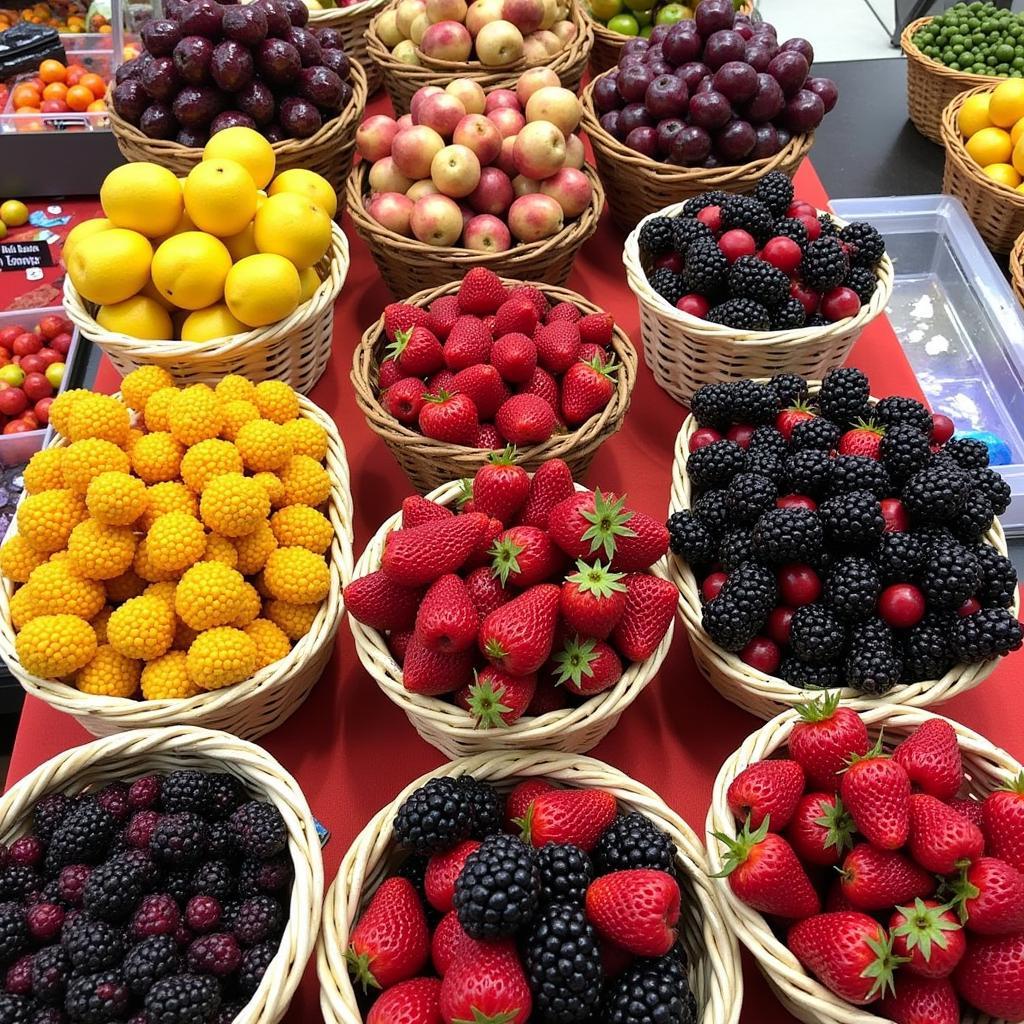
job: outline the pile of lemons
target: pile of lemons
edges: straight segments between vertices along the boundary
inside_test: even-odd
[[[286,655],[310,629],[330,588],[329,552],[336,532],[325,511],[332,486],[324,464],[329,439],[320,424],[301,415],[297,395],[286,383],[271,381],[257,384],[233,374],[212,387],[202,384],[179,388],[164,369],[146,365],[123,380],[121,399],[80,390],[65,391],[51,406],[51,423],[71,443],[34,454],[24,472],[26,497],[18,509],[18,531],[0,547],[0,574],[19,585],[9,602],[17,655],[25,671],[43,678],[63,680],[88,694],[149,700],[183,698],[233,685]]]
[[[275,176],[275,157],[270,142],[248,127],[234,127],[218,133],[206,144],[201,162],[182,180],[162,166],[145,162],[125,164],[108,173],[99,196],[105,216],[81,223],[68,234],[63,257],[70,281],[84,299],[99,306],[95,319],[106,330],[145,340],[209,341],[277,323],[312,296],[322,281],[316,268],[329,250],[337,197],[329,181],[305,169],[288,169]]]
[[[1024,83],[1024,79],[1012,78],[1002,83],[993,90],[967,97],[958,113],[958,128],[965,141],[965,147],[969,155],[991,179],[1024,194]]]

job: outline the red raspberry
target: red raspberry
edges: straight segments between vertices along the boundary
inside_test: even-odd
[[[144,809],[154,807],[160,799],[161,791],[161,780],[155,776],[145,776],[134,781],[129,788],[128,798],[129,806],[134,809]]]
[[[9,847],[9,859],[11,863],[32,867],[40,863],[42,859],[44,851],[41,841],[35,835],[27,835],[15,840]]]
[[[186,924],[194,931],[200,933],[208,932],[214,929],[220,921],[222,913],[220,902],[210,896],[200,895],[192,898],[186,906],[185,915]]]
[[[155,935],[165,934],[175,935],[181,923],[180,912],[174,898],[165,894],[155,894],[146,897],[142,900],[131,920],[129,930],[136,941]]]
[[[241,950],[234,936],[226,933],[216,933],[199,938],[192,942],[188,949],[187,958],[189,967],[197,973],[212,975],[216,977],[227,977],[238,969],[242,957]]]
[[[7,970],[4,985],[6,992],[16,995],[29,995],[32,991],[32,974],[33,954],[26,954],[19,959]]]
[[[61,869],[58,879],[58,890],[60,897],[64,902],[76,907],[81,906],[85,885],[92,871],[90,866],[79,864],[67,866]]]
[[[148,849],[150,840],[160,818],[159,812],[151,810],[143,810],[135,813],[132,817],[124,833],[124,840],[131,847],[142,850]]]
[[[26,923],[31,936],[36,942],[44,943],[52,941],[59,935],[66,916],[64,909],[55,903],[37,903],[26,912]]]

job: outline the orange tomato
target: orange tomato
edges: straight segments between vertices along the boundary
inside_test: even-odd
[[[65,78],[65,82],[69,87],[78,84],[87,72],[85,68],[80,65],[73,65],[68,68],[67,73]]]
[[[87,111],[89,112],[104,113],[107,109],[105,101],[102,99],[96,99],[88,106]]]
[[[53,82],[45,86],[42,94],[43,100],[64,100],[68,90],[67,86],[62,82]]]
[[[81,85],[90,90],[95,99],[99,99],[104,97],[106,92],[106,84],[101,76],[95,73],[88,73],[83,75],[80,81]]]
[[[80,112],[85,111],[95,98],[90,90],[81,85],[74,85],[68,91],[66,97],[66,102],[71,110]]]
[[[24,83],[15,86],[12,92],[12,101],[15,108],[19,108],[27,106],[33,106],[38,108],[42,99],[41,93],[28,83]]]
[[[66,69],[64,64],[57,60],[53,59],[46,59],[39,65],[39,75],[45,83],[63,82],[66,75]]]

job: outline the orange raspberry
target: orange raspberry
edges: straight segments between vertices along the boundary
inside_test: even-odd
[[[147,663],[141,672],[141,690],[145,700],[180,699],[198,695],[202,691],[188,678],[187,665],[187,657],[185,651],[172,651]]]
[[[71,389],[58,395],[51,404],[49,412],[49,420],[55,432],[64,436],[68,436],[68,426],[71,409],[82,399],[93,394],[87,389]]]
[[[24,490],[31,495],[46,490],[65,487],[62,470],[63,460],[67,447],[52,447],[40,450],[32,455],[23,472]]]
[[[180,570],[160,570],[153,563],[149,548],[148,540],[144,537],[137,544],[133,568],[136,574],[143,580],[147,582],[158,582],[177,579]]]
[[[262,486],[266,491],[271,503],[271,507],[276,508],[282,506],[285,502],[285,485],[277,474],[269,472],[255,473],[252,478]]]
[[[87,512],[83,497],[70,490],[61,488],[26,496],[21,503],[17,511],[18,528],[30,545],[40,552],[51,553],[64,548],[74,526],[86,518]]]
[[[138,689],[143,662],[125,657],[109,645],[98,646],[93,659],[76,673],[74,683],[81,692],[102,696],[125,698],[132,697]]]
[[[220,432],[223,420],[220,403],[211,388],[204,384],[194,384],[179,392],[171,403],[168,414],[169,430],[176,440],[186,446],[194,445],[201,441],[217,437]]]
[[[89,620],[98,613],[106,602],[106,592],[102,583],[79,575],[72,567],[71,558],[49,561],[34,570],[25,585],[38,600],[42,609],[48,612],[62,611]]]
[[[125,657],[151,660],[164,654],[170,647],[174,637],[175,623],[174,613],[168,608],[166,602],[155,596],[144,595],[130,599],[112,613],[107,625],[108,643]]]
[[[188,651],[187,658],[188,675],[195,684],[205,690],[216,690],[239,682],[254,674],[257,662],[257,647],[253,640],[239,629],[221,626],[200,633]]]
[[[328,447],[328,434],[318,423],[311,419],[300,417],[282,424],[285,433],[291,443],[293,454],[310,456],[320,462],[325,459]]]
[[[126,472],[109,471],[101,473],[91,481],[86,492],[86,506],[94,519],[111,526],[128,526],[135,522],[145,509],[148,501],[147,490],[143,481]]]
[[[308,633],[321,607],[319,603],[302,605],[276,600],[269,600],[264,607],[264,615],[284,632],[291,641],[295,642]]]
[[[175,480],[179,477],[181,460],[184,453],[184,446],[177,441],[167,432],[157,431],[144,436],[137,441],[132,450],[131,463],[135,473],[147,484],[153,484]]]
[[[261,522],[266,520],[270,509],[269,499],[264,488],[250,478],[245,477],[239,473],[227,473],[214,478],[204,490],[200,502],[200,510],[203,521],[209,528],[224,536],[233,537],[243,536],[255,530]]]
[[[97,438],[92,438],[74,442],[65,449],[62,467],[64,486],[70,488],[80,494],[85,494],[92,480],[101,474],[109,471],[127,474],[131,468],[128,455],[114,443]]]
[[[278,543],[281,547],[298,546],[320,555],[324,554],[330,546],[334,537],[334,529],[331,523],[322,513],[306,505],[289,505],[275,512],[271,518],[270,523]]]
[[[123,446],[126,442],[130,425],[130,417],[128,409],[118,400],[108,395],[90,394],[75,401],[69,412],[67,426],[67,436],[72,442],[93,438],[109,441],[118,446]]]
[[[15,641],[15,650],[23,668],[30,674],[44,678],[60,678],[70,675],[88,663],[96,653],[97,646],[95,632],[87,621],[74,615],[61,613],[40,616],[27,623],[18,634]]]
[[[330,495],[331,483],[328,473],[316,460],[308,456],[298,455],[292,457],[279,475],[285,487],[285,505],[303,504],[315,507],[327,501]]]
[[[166,369],[155,365],[146,365],[128,373],[121,382],[121,393],[123,399],[130,409],[140,413],[144,412],[149,398],[158,390],[175,387],[173,377]]]
[[[288,655],[291,649],[291,644],[286,634],[280,628],[268,619],[256,618],[242,629],[255,642],[257,650],[257,658],[256,671]]]
[[[202,441],[192,446],[185,452],[180,465],[181,477],[185,484],[200,494],[214,477],[227,473],[243,473],[243,459],[235,445],[225,440],[213,438]]]
[[[254,472],[273,471],[283,468],[292,456],[291,446],[285,434],[283,427],[265,418],[246,423],[240,428],[235,439],[235,444],[246,469]]]
[[[74,572],[87,579],[100,580],[112,579],[124,573],[132,566],[136,547],[136,537],[129,526],[110,526],[93,519],[89,519],[79,524],[72,530],[68,545],[68,559]]]
[[[22,583],[26,582],[33,570],[46,562],[47,558],[46,554],[38,551],[31,546],[22,534],[15,534],[7,539],[0,548],[0,572],[7,578],[15,582]]]
[[[155,484],[147,489],[147,507],[139,525],[147,531],[159,517],[171,512],[182,512],[194,517],[198,515],[199,508],[197,496],[183,483],[176,481],[168,481]]]
[[[237,555],[237,569],[245,575],[252,575],[262,570],[270,554],[278,545],[269,523],[264,521],[251,533],[235,539],[234,544]]]
[[[211,561],[223,563],[231,568],[237,568],[238,562],[238,552],[232,541],[215,533],[209,533],[206,538],[206,547],[202,557],[202,561]]]
[[[202,557],[206,547],[206,535],[203,525],[197,518],[184,512],[171,512],[157,518],[147,533],[146,538],[149,561],[158,572],[181,571],[194,564]]]
[[[170,428],[170,407],[177,397],[179,390],[171,385],[154,391],[147,400],[144,415],[145,427],[151,432],[167,432]]]
[[[280,381],[265,381],[256,385],[254,401],[262,417],[281,424],[298,417],[300,413],[298,397],[289,385]]]
[[[112,613],[113,609],[106,605],[99,613],[90,620],[90,622],[96,634],[98,644],[102,645],[107,643],[107,624]]]
[[[191,628],[201,630],[229,624],[236,620],[247,605],[246,584],[242,574],[219,562],[199,562],[184,573],[179,581],[175,598],[175,609],[178,616]]]
[[[105,588],[107,599],[115,604],[119,604],[132,598],[139,596],[144,592],[147,582],[136,574],[132,568],[116,578],[105,581]]]
[[[214,387],[215,394],[224,404],[238,400],[253,401],[255,396],[255,385],[246,377],[236,374],[229,374],[221,379]]]
[[[241,427],[247,423],[258,420],[260,416],[259,411],[253,402],[245,400],[234,400],[226,403],[222,410],[223,421],[221,431],[221,436],[228,441],[234,441]]]

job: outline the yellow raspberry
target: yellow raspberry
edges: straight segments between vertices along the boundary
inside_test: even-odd
[[[107,625],[108,643],[125,657],[149,660],[159,657],[169,649],[174,638],[175,620],[173,612],[160,597],[143,595],[127,601],[112,613]]]
[[[143,538],[137,543],[135,558],[133,562],[133,570],[140,578],[148,583],[173,580],[178,577],[180,570],[161,570],[154,565],[150,554],[148,540]]]
[[[270,420],[278,424],[282,424],[299,416],[300,409],[297,395],[289,385],[280,381],[265,381],[256,385],[254,401],[262,417]]]
[[[36,597],[31,589],[26,586],[22,586],[12,595],[9,605],[12,624],[16,630],[20,630],[33,619],[48,612],[43,602]]]
[[[150,584],[144,590],[144,595],[156,597],[161,600],[173,611],[175,607],[175,597],[177,585],[174,581],[164,581]]]
[[[22,534],[15,534],[7,539],[0,549],[0,572],[7,578],[15,582],[22,583],[26,582],[33,571],[48,560],[46,554],[38,551],[31,546]]]
[[[147,485],[176,480],[179,475],[181,459],[184,453],[184,447],[167,432],[158,431],[143,436],[135,443],[131,455],[131,463],[134,471]]]
[[[67,436],[69,419],[71,410],[80,400],[93,394],[88,389],[73,389],[64,392],[56,397],[50,406],[49,415],[49,421],[55,431],[62,435]]]
[[[75,685],[80,691],[91,694],[112,697],[128,698],[133,696],[138,689],[142,667],[141,661],[125,657],[109,645],[103,645],[98,647],[92,660],[78,671],[75,677]]]
[[[228,441],[234,441],[241,427],[247,423],[258,420],[260,416],[259,410],[253,402],[246,400],[234,400],[226,403],[222,408],[223,420],[221,431],[221,436]]]
[[[291,446],[285,434],[283,427],[269,420],[261,419],[245,423],[236,435],[235,444],[247,469],[254,472],[273,471],[283,468],[292,456]]]
[[[220,380],[214,387],[215,393],[224,404],[238,400],[254,401],[255,385],[247,378],[238,374],[229,374]]]
[[[147,365],[132,371],[123,378],[121,385],[121,394],[129,408],[142,414],[150,397],[158,390],[175,386],[173,378],[166,369],[153,365]]]
[[[18,528],[32,547],[41,552],[52,553],[65,547],[72,529],[86,518],[87,512],[83,497],[69,489],[60,488],[25,497],[17,510]]]
[[[212,561],[221,563],[233,568],[237,568],[238,562],[238,553],[232,540],[211,532],[206,538],[206,547],[202,557],[202,561]]]
[[[166,481],[150,486],[147,491],[147,507],[140,523],[141,528],[148,530],[160,516],[173,512],[183,512],[194,517],[198,515],[199,507],[196,495],[182,483],[177,481]]]
[[[172,699],[186,698],[198,695],[201,691],[188,677],[187,668],[187,657],[185,651],[172,651],[144,665],[141,675],[141,688],[143,697],[147,700]]]
[[[321,606],[319,603],[311,604],[297,604],[276,600],[271,600],[264,605],[264,615],[282,630],[291,641],[295,642],[308,633]]]
[[[242,629],[254,642],[257,649],[256,671],[286,656],[291,651],[291,644],[287,636],[280,628],[268,619],[256,618]]]
[[[145,436],[146,432],[138,427],[132,426],[129,429],[125,444],[123,445],[123,449],[128,453],[130,458],[134,446],[141,437]]]
[[[285,485],[277,474],[269,472],[255,473],[252,479],[259,483],[267,492],[272,508],[283,506],[285,499]]]
[[[216,690],[239,682],[251,676],[256,668],[258,652],[255,642],[240,629],[222,626],[200,633],[187,653],[187,668],[189,676],[195,684],[205,690]]]
[[[66,448],[62,464],[62,471],[64,486],[84,495],[94,478],[105,472],[115,472],[127,474],[130,469],[130,458],[124,451],[112,442],[96,438],[75,441]]]
[[[222,424],[221,404],[210,387],[204,384],[196,384],[188,387],[179,392],[171,403],[168,415],[170,432],[178,441],[187,446],[194,445],[203,440],[217,437],[220,432]]]
[[[71,568],[75,573],[88,579],[97,580],[113,579],[128,570],[133,564],[136,546],[136,538],[130,527],[106,525],[96,520],[90,519],[79,524],[73,529],[69,539],[68,552]]]
[[[126,444],[130,422],[129,410],[118,400],[108,395],[91,394],[76,401],[69,412],[67,437],[73,442],[91,438],[103,439],[120,446]]]
[[[320,512],[306,505],[290,505],[275,512],[271,518],[270,523],[278,544],[282,547],[297,546],[322,555],[329,548],[334,536],[334,528],[328,519]]]
[[[61,559],[56,561],[51,560],[35,569],[26,584],[48,612],[64,612],[86,619],[94,617],[106,603],[106,592],[102,583],[94,579],[84,578],[74,570],[70,559]]]
[[[151,432],[165,432],[170,430],[170,407],[177,397],[179,392],[178,388],[171,386],[156,390],[147,400],[144,413],[144,420],[146,428]]]
[[[206,439],[192,446],[187,450],[182,458],[180,468],[182,481],[199,494],[214,477],[230,472],[239,473],[243,472],[243,459],[235,445],[225,440],[217,439]]]
[[[300,455],[306,455],[322,462],[326,456],[328,445],[328,437],[326,431],[317,423],[310,419],[301,417],[287,421],[283,426],[286,435],[291,443],[293,454]]]
[[[107,643],[107,624],[112,613],[113,609],[106,605],[99,613],[90,620],[97,637],[97,643],[101,645]]]
[[[234,540],[237,556],[237,569],[245,575],[252,575],[262,570],[271,552],[277,548],[277,542],[269,523],[264,521],[251,533]]]
[[[106,471],[93,478],[86,493],[86,505],[93,519],[111,526],[128,526],[135,522],[145,510],[148,503],[147,487],[143,481],[127,472]]]
[[[330,571],[324,559],[303,547],[278,547],[268,558],[264,571],[264,582],[272,597],[292,603],[306,604],[323,601],[330,589]]]
[[[285,505],[303,504],[315,507],[327,501],[330,494],[331,484],[327,471],[314,459],[308,456],[297,455],[292,458],[279,475],[285,487]]]
[[[209,528],[224,536],[237,537],[250,533],[266,520],[270,510],[270,503],[265,489],[252,479],[237,473],[226,473],[213,479],[203,491],[200,502],[200,510],[203,521]]]
[[[238,613],[230,624],[238,628],[243,628],[259,616],[262,610],[262,599],[256,588],[246,582],[243,587],[243,591]]]
[[[179,617],[192,629],[203,630],[231,623],[237,618],[246,605],[246,583],[241,573],[221,563],[215,562],[199,562],[184,573],[179,581],[175,598],[175,609]]]
[[[149,562],[159,571],[181,571],[194,564],[202,557],[206,547],[206,534],[203,525],[197,518],[184,512],[170,512],[156,519],[146,535]]]
[[[172,646],[172,650],[187,652],[187,651],[198,635],[198,631],[193,629],[183,622],[180,618],[176,618],[176,626],[174,640]]]
[[[263,571],[261,571],[252,578],[252,583],[265,602],[272,599],[272,595],[266,585]]]
[[[18,634],[15,641],[16,653],[25,671],[38,677],[54,679],[70,675],[88,663],[96,653],[97,646],[95,632],[86,620],[71,614],[60,613],[40,616],[27,623]]]
[[[64,487],[62,467],[64,455],[68,448],[63,447],[54,447],[40,450],[31,456],[23,472],[24,491],[31,494]]]

